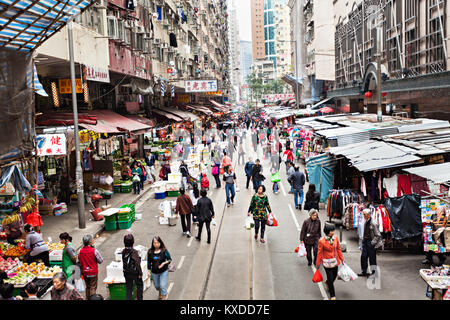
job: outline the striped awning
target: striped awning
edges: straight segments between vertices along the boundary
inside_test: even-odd
[[[0,0],[0,48],[7,48],[22,51],[32,51],[64,26],[71,16],[83,11],[95,2],[94,0],[89,1],[85,0]]]
[[[34,65],[34,91],[38,94],[45,97],[48,97],[48,95],[44,89],[42,84],[40,82],[37,73],[36,67]],[[31,86],[31,74],[29,73],[28,72],[27,76],[29,80],[29,86]]]

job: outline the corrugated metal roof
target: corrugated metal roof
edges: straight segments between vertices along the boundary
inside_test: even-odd
[[[448,163],[437,164],[419,167],[408,168],[403,170],[412,174],[414,174],[427,179],[435,183],[444,183],[450,181],[450,162],[446,162]]]
[[[349,145],[342,147],[336,147],[330,148],[328,152],[335,155],[342,155],[349,159],[353,166],[359,170],[364,172],[379,169],[395,167],[418,162],[422,159],[414,155],[414,150],[401,146],[392,145],[381,141],[365,141],[358,143]]]

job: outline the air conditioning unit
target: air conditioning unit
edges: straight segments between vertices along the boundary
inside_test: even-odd
[[[107,7],[106,0],[97,0],[95,4],[94,5],[96,8],[101,9],[106,9]]]
[[[145,33],[144,40],[151,40],[154,38],[152,38],[150,33]]]
[[[154,45],[158,45],[161,44],[161,39],[156,38],[155,39],[154,38],[152,42]]]
[[[163,49],[167,49],[168,48],[168,44],[167,43],[163,43],[162,45],[161,43],[161,48]]]

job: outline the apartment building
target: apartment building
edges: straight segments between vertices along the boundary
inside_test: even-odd
[[[272,80],[276,79],[275,69],[273,60],[265,59],[267,60],[257,60],[253,62],[252,67],[252,72],[256,72],[257,75],[262,75],[263,80],[263,84],[265,84]]]
[[[241,78],[241,83],[247,83],[247,78],[250,73],[251,73],[252,59],[252,42],[250,41],[241,40],[240,43],[240,59],[241,57],[240,66],[241,74],[242,80]]]
[[[335,43],[335,73],[336,83],[334,88],[328,92],[328,97],[334,97],[338,105],[349,104],[351,111],[363,111],[376,112],[377,104],[376,93],[378,89],[376,84],[378,64],[376,62],[376,54],[379,50],[381,57],[381,85],[383,113],[400,112],[415,117],[450,119],[450,59],[449,54],[450,6],[446,0],[411,0],[353,1],[335,0],[334,5]],[[365,98],[364,93],[370,91],[374,94],[371,98]],[[377,25],[381,29],[378,47]]]
[[[275,31],[275,41],[276,63],[276,72],[277,78],[281,78],[284,75],[292,72],[293,68],[291,61],[291,52],[292,44],[290,41],[290,11],[287,5],[288,0],[277,0],[274,7]]]
[[[241,62],[240,55],[240,41],[239,26],[237,17],[237,13],[234,0],[232,0],[228,15],[229,21],[229,41],[230,49],[229,47],[230,61],[230,71],[231,93],[230,97],[232,102],[240,101],[241,74],[240,63]]]
[[[251,13],[252,35],[252,54],[253,60],[265,59],[266,54],[265,53],[265,38],[264,21],[265,17],[264,2],[263,0],[251,0]]]
[[[225,1],[189,0],[137,0],[133,1],[121,0],[100,0],[77,18],[74,24],[74,39],[76,70],[76,76],[81,79],[82,90],[78,95],[80,109],[108,108],[125,113],[134,113],[140,111],[149,110],[153,107],[177,102],[177,95],[185,94],[184,79],[217,79],[219,88],[225,97],[229,94],[228,35],[227,7]],[[39,101],[40,108],[70,107],[71,95],[61,91],[59,80],[69,78],[69,65],[67,28],[63,29],[43,44],[37,52],[36,66],[42,83],[47,92],[51,93],[51,99]],[[210,98],[201,93],[187,95],[190,101],[206,100]]]

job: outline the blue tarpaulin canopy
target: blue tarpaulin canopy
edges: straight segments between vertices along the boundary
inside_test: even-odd
[[[11,165],[11,166],[3,168],[1,173],[0,180],[0,187],[4,186],[11,178],[11,181],[16,191],[23,192],[27,192],[31,191],[32,188],[30,184],[22,173],[18,168],[16,165]]]
[[[6,48],[23,51],[32,51],[47,39],[63,27],[71,16],[83,11],[96,1],[78,0],[0,0],[0,48]]]
[[[320,194],[320,202],[324,203],[326,202],[331,189],[333,189],[334,179],[334,169],[336,165],[336,160],[325,154],[320,155],[308,158],[306,162],[306,168],[308,173],[309,183],[316,185],[316,189]]]

